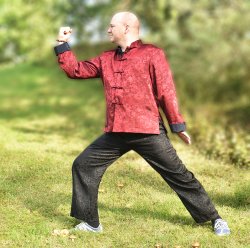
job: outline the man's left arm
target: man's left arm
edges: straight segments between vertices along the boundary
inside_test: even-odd
[[[177,96],[172,74],[168,63],[163,50],[159,49],[154,56],[153,61],[154,78],[156,88],[156,92],[157,98],[162,109],[168,121],[170,128],[173,133],[177,133],[180,138],[187,144],[191,144],[191,140],[189,136],[186,131],[186,125],[184,120],[179,111]]]

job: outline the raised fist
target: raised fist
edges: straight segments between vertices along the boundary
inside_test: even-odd
[[[69,39],[71,35],[72,31],[73,30],[69,27],[60,27],[58,35],[58,37],[57,41],[62,42],[67,42]]]

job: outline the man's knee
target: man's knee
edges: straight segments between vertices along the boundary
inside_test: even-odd
[[[88,163],[86,158],[78,156],[73,162],[72,166],[72,170],[75,171],[77,171],[81,169],[82,170],[88,166]]]

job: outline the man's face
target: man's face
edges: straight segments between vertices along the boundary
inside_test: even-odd
[[[110,41],[119,45],[120,41],[122,41],[124,39],[125,35],[125,28],[126,28],[124,24],[120,21],[118,17],[114,16],[111,21],[111,22],[107,31],[110,38]]]

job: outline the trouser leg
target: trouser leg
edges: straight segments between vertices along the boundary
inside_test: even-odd
[[[158,135],[150,135],[146,138],[141,141],[135,143],[133,149],[145,159],[162,177],[177,194],[191,215],[197,223],[200,223],[217,218],[218,213],[203,187],[199,181],[195,177],[192,172],[188,171],[185,166],[179,158],[169,140],[163,127],[161,127],[161,133]]]
[[[75,160],[72,167],[73,185],[72,203],[71,210],[71,216],[89,223],[92,222],[99,222],[98,209],[97,205],[98,191],[99,185],[102,177],[106,169],[110,165],[127,151],[127,147],[117,135],[113,134],[105,133],[85,149]]]

